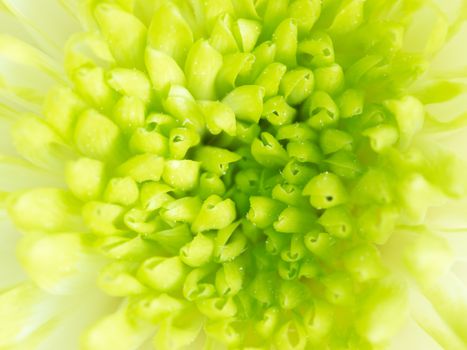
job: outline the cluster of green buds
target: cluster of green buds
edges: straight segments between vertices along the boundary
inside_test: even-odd
[[[456,159],[416,137],[426,119],[422,101],[405,93],[405,87],[424,71],[424,56],[403,51],[404,20],[421,5],[405,0],[401,9],[394,9],[390,0],[304,0],[90,1],[89,31],[73,36],[65,50],[65,67],[72,84],[51,89],[43,109],[44,117],[30,116],[17,122],[12,132],[18,152],[34,165],[64,173],[64,187],[31,189],[14,195],[8,199],[8,210],[18,228],[28,233],[18,253],[29,275],[43,289],[64,294],[83,285],[84,271],[105,261],[96,282],[105,293],[123,300],[119,310],[94,325],[83,337],[83,349],[136,349],[152,336],[157,349],[177,349],[204,343],[207,348],[252,349],[379,349],[385,346],[403,323],[407,301],[406,285],[394,278],[382,260],[380,248],[389,240],[397,225],[421,226],[428,208],[448,197],[465,195],[465,180],[455,178]],[[414,235],[406,261],[416,277],[428,281],[436,272],[428,258],[434,256],[450,261],[449,248]]]

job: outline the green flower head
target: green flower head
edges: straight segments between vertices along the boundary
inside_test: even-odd
[[[467,1],[459,0],[0,0],[0,349],[165,350],[189,349],[220,350],[347,350],[467,350],[467,131]]]

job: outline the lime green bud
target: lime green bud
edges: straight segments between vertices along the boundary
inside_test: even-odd
[[[64,48],[65,57],[64,64],[66,71],[71,78],[77,69],[84,67],[92,67],[101,65],[105,67],[115,66],[116,64],[115,60],[104,37],[97,31],[91,31],[76,33],[70,37]]]
[[[139,348],[153,332],[153,327],[149,327],[146,325],[136,324],[128,318],[126,308],[122,307],[117,311],[100,320],[84,333],[81,339],[81,348],[84,350],[104,350],[110,347],[115,350],[134,349]],[[114,336],[118,333],[118,337]]]
[[[360,165],[355,154],[351,151],[342,150],[333,154],[324,161],[327,163],[330,171],[343,178],[347,178],[352,179],[361,173],[362,170]]]
[[[303,195],[310,196],[310,202],[316,209],[324,209],[333,207],[344,203],[348,200],[348,196],[344,186],[341,182],[338,176],[328,172],[324,172],[314,177],[308,182],[303,191]]]
[[[373,245],[359,245],[345,253],[343,259],[344,265],[346,269],[357,282],[366,282],[381,277],[386,272],[382,265],[381,258],[378,250]]]
[[[269,272],[260,271],[255,275],[250,287],[251,295],[257,300],[261,303],[267,306],[271,306],[274,301],[277,287],[277,283],[279,282],[275,273],[273,274]],[[261,320],[256,325],[259,329],[261,333]],[[263,329],[264,331],[269,330],[267,329]]]
[[[326,93],[322,91],[317,91],[311,96],[309,104],[309,115],[308,124],[314,128],[319,130],[336,124],[339,117],[339,111],[337,106],[330,96]]]
[[[279,328],[274,337],[274,343],[278,349],[290,350],[294,350],[305,349],[307,342],[307,337],[305,332],[301,324],[294,320],[286,323]]]
[[[263,116],[273,125],[280,125],[289,124],[293,122],[295,118],[297,113],[295,109],[288,105],[284,97],[282,96],[275,96],[266,101],[264,105],[263,112]]]
[[[328,233],[324,232],[308,232],[304,237],[304,242],[307,249],[315,255],[321,258],[327,258],[331,252],[331,250],[335,243],[335,239],[331,237]]]
[[[151,245],[139,235],[134,236],[133,234],[127,234],[123,235],[113,235],[100,237],[96,242],[96,247],[101,255],[106,258],[112,260],[137,260],[143,257],[154,253],[154,246]]]
[[[117,177],[111,179],[107,185],[106,189],[104,193],[104,200],[111,203],[118,204],[124,206],[128,206],[135,203],[139,197],[139,191],[138,186],[134,179],[130,177]]]
[[[152,323],[157,323],[166,318],[170,316],[175,316],[179,314],[186,306],[184,302],[169,295],[164,293],[157,295],[149,295],[144,297],[136,302],[132,307],[132,309],[139,317]]]
[[[233,348],[238,347],[241,343],[242,339],[242,335],[240,330],[235,327],[234,318],[227,318],[225,319],[217,320],[214,322],[207,323],[205,327],[205,331],[208,336],[218,341],[222,344],[226,344],[228,346]]]
[[[279,90],[279,86],[283,77],[286,72],[287,68],[283,63],[274,62],[265,67],[255,81],[255,85],[262,86],[265,92],[264,97],[267,98],[272,97],[277,95]]]
[[[287,17],[287,9],[289,4],[289,0],[277,0],[275,1],[268,1],[265,5],[264,3],[261,5],[265,6],[264,13],[263,17],[264,27],[262,35],[262,38],[270,38],[274,31],[281,22],[283,20]]]
[[[319,18],[321,13],[321,1],[317,0],[298,0],[293,2],[289,5],[287,13],[289,17],[295,19],[298,29],[299,37],[308,34],[311,29]]]
[[[99,197],[103,189],[106,176],[105,164],[100,161],[88,158],[80,158],[77,160],[67,163],[65,170],[65,180],[70,191],[78,198],[84,201],[88,201]]]
[[[139,98],[130,96],[123,96],[116,104],[113,109],[113,119],[116,124],[125,132],[130,132],[139,127],[143,126],[145,121],[145,105]]]
[[[215,248],[214,255],[216,262],[221,263],[227,262],[233,260],[245,251],[247,243],[246,238],[242,233],[237,230],[240,223],[239,221],[219,230],[215,239]]]
[[[351,150],[353,141],[352,136],[345,132],[337,129],[326,129],[321,132],[319,141],[321,149],[324,154],[328,154],[336,152],[342,150]]]
[[[244,52],[250,52],[254,49],[262,29],[261,23],[255,20],[242,18],[239,18],[236,22],[234,28],[234,35],[238,44],[239,48]]]
[[[353,297],[354,293],[353,288],[352,281],[348,275],[344,273],[338,272],[330,274],[321,279],[321,283],[326,287],[325,296],[328,302],[335,305],[349,305],[353,301]]]
[[[141,59],[143,54],[146,43],[146,28],[136,17],[114,5],[107,3],[101,3],[95,7],[94,14],[101,31],[108,42],[113,55],[119,64],[126,67],[141,67],[142,63]]]
[[[251,145],[251,151],[252,155],[257,162],[262,165],[269,168],[274,168],[281,167],[285,165],[289,159],[287,152],[283,149],[282,145],[270,134],[266,132],[261,133],[259,140],[258,138],[253,141]]]
[[[165,162],[164,169],[162,175],[164,182],[176,189],[183,191],[188,191],[193,189],[197,186],[198,182],[200,167],[200,163],[195,161],[189,160],[170,160]]]
[[[256,123],[250,124],[249,123],[237,122],[236,125],[237,130],[236,135],[237,139],[242,142],[246,144],[250,145],[256,137],[260,134],[261,130],[260,126]]]
[[[364,10],[365,0],[346,0],[341,3],[339,7],[336,15],[329,29],[331,33],[339,35],[343,35],[354,30],[359,27],[362,23],[364,19]]]
[[[203,115],[196,101],[187,89],[181,86],[172,85],[168,91],[166,97],[162,102],[164,109],[174,117],[183,126],[191,126],[199,132],[202,132],[204,125],[204,120]]]
[[[272,336],[277,325],[279,321],[280,315],[280,310],[275,307],[271,307],[266,309],[262,316],[262,318],[254,324],[255,329],[262,338],[267,339]]]
[[[123,221],[126,227],[135,232],[142,234],[148,234],[152,232],[157,228],[157,224],[155,220],[151,216],[151,212],[137,208],[133,208],[126,212],[123,218]]]
[[[323,157],[320,149],[315,143],[307,141],[302,142],[298,141],[292,141],[287,144],[287,153],[289,157],[295,159],[299,162],[314,163],[319,164],[322,160]]]
[[[301,304],[308,297],[308,293],[306,287],[301,283],[297,281],[291,281],[285,280],[281,281],[278,298],[279,303],[282,309],[288,310],[292,310]]]
[[[362,176],[354,189],[355,196],[360,202],[372,204],[373,203],[387,204],[393,201],[394,191],[393,184],[388,173],[382,169],[370,169]]]
[[[342,118],[350,118],[359,115],[363,112],[364,102],[365,97],[363,92],[356,90],[352,89],[348,89],[343,92],[339,99],[339,105],[340,113]]]
[[[399,282],[384,280],[375,284],[361,302],[356,321],[356,332],[361,336],[371,343],[377,345],[385,344],[397,333],[406,320],[408,298],[407,291],[407,287]]]
[[[297,57],[299,64],[303,66],[312,68],[325,66],[329,65],[333,63],[335,58],[334,55],[334,49],[332,41],[328,34],[321,32],[317,31],[312,34],[306,39],[299,42],[297,50]]]
[[[306,204],[306,199],[302,196],[300,187],[287,183],[281,183],[283,184],[278,184],[273,188],[272,193],[272,198],[292,206],[302,206]]]
[[[43,112],[48,124],[62,137],[67,140],[71,139],[72,135],[73,126],[77,116],[79,114],[85,109],[85,105],[83,101],[68,88],[64,87],[57,87],[51,89],[48,94],[44,103]]]
[[[419,174],[414,173],[409,175],[404,179],[403,179],[399,185],[399,191],[405,210],[401,213],[405,215],[404,219],[417,224],[420,224],[424,221],[428,208],[432,206],[438,206],[444,204],[445,198],[439,189],[433,186],[426,178]]]
[[[113,105],[116,98],[116,94],[108,85],[105,79],[103,68],[97,67],[90,68],[88,67],[83,67],[75,71],[73,75],[73,81],[76,88],[80,95],[90,104],[98,110],[109,110]]]
[[[237,43],[233,33],[233,21],[232,17],[229,13],[225,13],[218,16],[210,35],[209,41],[212,47],[216,49],[219,52],[224,55],[230,54],[238,51]]]
[[[157,330],[153,343],[154,348],[163,350],[176,349],[183,349],[192,345],[196,341],[203,326],[204,319],[194,307],[187,307],[183,313],[166,318],[163,322],[159,323],[161,325]]]
[[[310,259],[304,259],[301,263],[298,278],[302,278],[311,279],[315,278],[319,275],[320,271],[320,267],[316,260],[312,259],[308,258]]]
[[[7,207],[9,214],[16,226],[22,230],[31,231],[57,232],[71,230],[76,230],[77,227],[81,227],[78,216],[79,214],[77,204],[71,195],[66,191],[54,188],[37,188],[12,196],[10,201],[7,200]]]
[[[223,199],[216,195],[212,195],[204,201],[199,213],[193,223],[192,228],[193,232],[199,232],[211,230],[219,230],[224,228],[231,224],[236,219],[236,214],[235,203],[230,199],[221,200]]]
[[[114,261],[107,265],[100,271],[97,283],[100,289],[102,289],[107,295],[121,297],[141,294],[145,292],[146,288],[138,280],[132,273],[133,268],[131,263],[124,261]]]
[[[277,130],[276,137],[277,140],[305,141],[313,141],[317,139],[317,135],[315,131],[308,126],[307,124],[303,123],[295,123],[293,124],[280,126]],[[265,108],[266,110],[266,105]]]
[[[318,219],[318,223],[323,226],[328,233],[338,238],[348,238],[353,232],[353,224],[351,216],[346,207],[342,206],[333,207],[328,209],[321,215],[322,216]]]
[[[211,261],[213,255],[214,249],[214,244],[213,240],[209,237],[199,233],[192,240],[192,241],[183,246],[180,250],[180,259],[187,265],[193,267],[199,267],[206,264]]]
[[[395,117],[400,133],[400,145],[404,148],[409,146],[414,136],[423,126],[425,114],[423,104],[415,98],[411,96],[407,96],[400,100],[393,100],[385,101],[385,105]]]
[[[297,64],[296,60],[298,37],[297,39],[298,33],[297,22],[293,19],[289,18],[282,21],[278,26],[274,32],[273,37],[273,41],[276,46],[276,52],[275,59],[289,67],[295,67]]]
[[[223,60],[222,55],[211,46],[208,41],[201,39],[192,46],[188,54],[184,71],[186,75],[188,88],[196,99],[207,100],[216,100],[217,96],[215,83],[217,74],[221,68]]]
[[[158,156],[150,154],[142,154],[133,157],[128,160],[122,164],[117,168],[117,173],[123,176],[128,176],[132,177],[135,181],[139,183],[147,181],[157,181],[161,178],[164,168],[164,159]]]
[[[111,120],[94,110],[88,110],[79,116],[74,133],[74,140],[79,151],[84,155],[88,157],[104,161],[117,157],[118,155],[121,144],[121,134],[119,129]]]
[[[158,243],[164,250],[172,254],[178,254],[181,248],[187,244],[192,238],[192,234],[187,224],[182,224],[168,229],[160,230],[144,235],[144,238]]]
[[[296,159],[292,159],[292,160],[288,162],[282,171],[282,176],[286,182],[295,185],[303,185],[307,183],[309,179],[317,175],[317,170],[310,165],[298,162]]]
[[[362,132],[362,135],[369,137],[371,147],[375,152],[380,153],[395,145],[399,138],[399,134],[397,130],[394,126],[386,124],[380,124],[380,125],[367,129]]]
[[[251,193],[255,192],[260,180],[260,175],[257,170],[251,169],[246,169],[238,172],[235,177],[235,183],[239,190],[246,193]]]
[[[276,46],[273,42],[269,41],[265,41],[255,48],[253,52],[253,57],[251,71],[251,77],[257,77],[264,69],[275,61]]]
[[[210,319],[223,319],[235,316],[237,312],[237,307],[235,303],[232,298],[222,298],[218,297],[216,298],[204,299],[197,301],[197,305],[199,310]]]
[[[203,173],[200,178],[200,182],[198,188],[198,194],[201,198],[205,199],[211,195],[216,195],[221,196],[225,193],[226,189],[225,185],[221,178],[217,175],[213,173]]]
[[[177,120],[173,117],[169,115],[161,113],[151,113],[146,119],[145,127],[147,131],[156,131],[164,135],[169,135],[170,131],[175,128],[179,127]]]
[[[162,219],[169,223],[175,223],[179,222],[188,223],[192,223],[198,215],[201,209],[201,200],[197,197],[184,197],[164,204],[160,212]]]
[[[175,128],[170,131],[169,140],[169,148],[172,158],[177,159],[183,159],[189,149],[199,144],[200,138],[198,134],[194,130],[186,128]]]
[[[83,284],[89,283],[95,276],[88,271],[94,267],[97,260],[87,252],[79,234],[68,234],[44,235],[26,235],[20,242],[18,248],[18,257],[22,266],[26,271],[31,279],[42,289],[54,294],[70,294],[84,289]]]
[[[341,66],[335,63],[333,65],[318,68],[313,71],[315,79],[315,86],[317,90],[320,90],[332,95],[339,93],[344,86],[344,73]]]
[[[297,279],[299,272],[300,268],[300,264],[296,261],[289,261],[279,260],[278,267],[278,275],[284,280],[293,280]]]
[[[140,190],[140,202],[142,207],[146,210],[150,211],[159,209],[163,204],[173,199],[168,193],[174,190],[169,186],[163,183],[153,182],[152,181],[143,183]]]
[[[439,282],[439,278],[448,272],[454,263],[454,255],[452,249],[444,238],[424,233],[416,237],[412,243],[411,241],[404,250],[404,261],[410,272],[418,281],[425,285],[433,285]]]
[[[13,141],[15,148],[20,155],[32,163],[40,167],[50,169],[59,169],[63,166],[61,163],[72,155],[72,151],[66,147],[64,141],[44,122],[41,119],[33,117],[24,117],[15,122],[12,128]]]
[[[149,102],[151,95],[151,84],[147,76],[142,72],[138,70],[134,69],[115,68],[115,69],[109,71],[107,75],[107,82],[109,86],[119,93],[126,96],[138,98],[146,104]]]
[[[197,149],[195,155],[195,159],[201,163],[201,168],[205,170],[213,173],[219,176],[225,175],[229,168],[229,164],[239,161],[242,157],[236,153],[231,152],[225,149],[214,147],[208,146],[204,146]]]
[[[250,199],[250,209],[246,217],[252,223],[260,228],[266,228],[272,225],[277,219],[284,207],[282,203],[267,197],[263,197],[252,196]]]
[[[199,101],[198,103],[203,113],[207,128],[210,133],[214,135],[218,135],[223,131],[232,136],[236,136],[236,119],[234,113],[230,107],[218,101]]]
[[[288,71],[283,77],[280,84],[280,91],[282,95],[286,98],[287,103],[293,106],[299,105],[301,103],[311,94],[314,88],[315,82],[314,75],[312,71],[308,69],[304,68],[299,68],[292,70]]]
[[[166,89],[171,85],[185,85],[185,76],[183,71],[174,59],[165,52],[149,48],[147,48],[145,56],[145,64],[154,89],[156,92],[160,92]]]
[[[210,276],[213,271],[213,267],[209,266],[194,269],[188,274],[185,280],[183,287],[183,295],[187,300],[192,301],[202,299],[209,298],[215,295],[216,291],[215,286],[205,281],[203,282],[204,279]]]
[[[118,205],[94,201],[90,201],[85,204],[82,209],[82,216],[87,226],[91,229],[93,233],[100,235],[111,235],[121,233],[120,225],[124,212],[124,208]]]
[[[279,232],[288,233],[304,233],[308,231],[314,223],[316,219],[315,213],[308,208],[307,209],[303,209],[295,207],[288,207],[282,211],[279,215],[278,219],[273,224],[275,230]]]
[[[148,34],[148,42],[151,47],[162,52],[171,57],[182,67],[184,61],[189,49],[193,43],[193,35],[191,29],[179,11],[176,5],[169,2],[167,2],[159,6],[152,17],[152,21],[149,27]]]
[[[163,135],[159,132],[155,130],[149,130],[146,128],[137,128],[131,135],[129,142],[129,146],[130,150],[134,153],[150,153],[155,155],[164,156],[168,155],[169,147],[169,142],[167,137]]]
[[[378,244],[384,244],[389,239],[395,228],[399,215],[399,211],[396,207],[390,206],[373,206],[364,211],[358,219],[358,225],[362,236],[369,241]]]
[[[256,19],[258,19],[259,15],[257,9],[258,4],[254,2],[256,1],[250,0],[235,0],[231,2],[233,6],[237,17]]]
[[[123,260],[132,261],[139,260],[143,257],[154,253],[154,246],[150,244],[139,235],[125,234],[127,235],[113,235],[100,237],[96,242],[99,253],[104,257],[111,260]]]
[[[306,332],[311,339],[318,340],[323,338],[328,335],[332,328],[334,316],[332,308],[329,304],[324,301],[318,299],[314,299],[312,305],[309,309],[305,314],[303,320]]]
[[[174,290],[180,287],[183,283],[187,272],[187,268],[177,256],[169,258],[159,257],[153,257],[145,260],[138,270],[138,276],[144,283],[158,291],[165,292]]]
[[[236,295],[241,290],[243,282],[243,275],[242,271],[243,267],[236,261],[228,262],[223,264],[221,268],[217,271],[216,276],[215,283],[218,293],[221,297],[232,296]]]
[[[237,118],[241,120],[257,123],[259,120],[263,111],[263,106],[264,88],[256,85],[245,85],[234,89],[221,101],[231,108]]]

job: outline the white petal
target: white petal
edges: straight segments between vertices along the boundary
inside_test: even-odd
[[[3,0],[4,3],[13,14],[19,19],[35,38],[39,46],[52,56],[58,58],[62,57],[61,51],[67,39],[74,33],[79,31],[80,27],[75,18],[71,16],[57,0],[36,0],[32,1],[26,0]]]
[[[420,293],[413,291],[411,298],[411,310],[413,317],[420,326],[428,334],[435,339],[438,344],[440,344],[442,349],[457,350],[464,350],[466,345],[438,313],[428,299]]]
[[[65,77],[61,68],[55,64],[56,63],[43,53],[30,45],[12,36],[0,33],[0,87],[4,90],[8,91],[28,101],[41,104],[44,97],[48,89],[53,85],[65,81]]]
[[[64,180],[58,175],[36,167],[30,163],[18,158],[8,157],[2,156],[0,153],[0,191],[4,191],[8,192],[39,187],[64,187]]]
[[[451,39],[434,59],[430,69],[430,74],[434,76],[449,76],[454,77],[465,76],[467,72],[467,62],[464,57],[467,57],[467,45],[465,45],[467,34],[467,22],[465,22],[461,25],[457,34]]]
[[[402,329],[398,335],[396,335],[391,344],[387,350],[408,350],[412,349],[435,350],[445,350],[435,341],[411,318],[410,318]]]
[[[57,327],[51,333],[40,345],[37,350],[79,350],[80,337],[85,330],[98,319],[109,313],[116,308],[116,300],[105,295],[98,291],[91,288],[89,292],[79,295],[74,301],[74,307],[57,323]]]
[[[19,234],[10,221],[6,218],[6,214],[4,211],[0,211],[0,286],[0,291],[8,287],[16,284],[27,279],[27,277],[24,271],[21,267],[16,257],[16,246],[20,236]]]

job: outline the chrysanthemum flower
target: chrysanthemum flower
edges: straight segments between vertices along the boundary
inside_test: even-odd
[[[467,150],[466,146],[467,86],[467,2],[458,0],[0,0],[0,349],[88,350],[185,349],[369,350],[374,349],[467,350]]]

